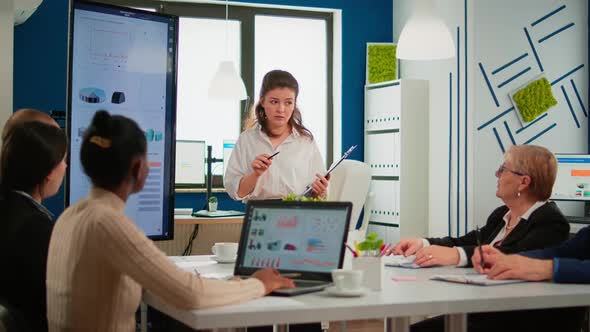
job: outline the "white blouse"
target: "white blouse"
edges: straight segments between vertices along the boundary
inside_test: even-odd
[[[241,134],[231,155],[224,177],[224,185],[227,192],[234,200],[253,200],[282,198],[290,193],[301,194],[307,187],[315,181],[317,173],[324,174],[326,170],[324,164],[323,159],[315,142],[304,136],[294,129],[291,134],[281,144],[274,148],[268,136],[261,129],[260,124],[245,131]],[[260,154],[272,154],[277,151],[281,152],[272,159],[272,164],[267,171],[260,176],[253,191],[244,197],[239,197],[237,193],[242,177],[254,171],[251,165],[252,161]]]

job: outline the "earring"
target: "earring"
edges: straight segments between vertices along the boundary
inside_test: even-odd
[[[520,191],[517,192],[517,197],[520,197],[521,195]]]

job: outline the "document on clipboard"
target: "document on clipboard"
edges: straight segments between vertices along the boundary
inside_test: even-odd
[[[324,176],[328,176],[343,160],[347,158],[350,154],[357,146],[358,145],[353,145],[345,152],[337,162],[332,163],[332,165],[327,171]],[[308,184],[305,191],[298,196],[297,195],[297,200],[299,200],[304,196],[308,196],[312,190],[312,186]]]
[[[435,275],[430,279],[458,283],[475,285],[482,286],[491,286],[509,284],[526,282],[527,281],[518,279],[498,280],[492,280],[487,278],[487,275],[483,274],[450,274],[446,275]]]

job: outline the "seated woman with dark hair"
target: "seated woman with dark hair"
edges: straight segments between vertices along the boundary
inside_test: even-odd
[[[49,243],[53,225],[51,213],[41,204],[42,200],[56,194],[62,182],[66,167],[65,161],[67,145],[66,135],[56,126],[34,121],[10,125],[10,130],[6,130],[0,158],[0,239],[0,260],[2,267],[0,274],[0,298],[21,314],[32,331],[47,331],[45,277]]]
[[[130,195],[142,189],[149,171],[146,139],[144,133],[134,121],[122,116],[112,116],[104,111],[99,111],[95,115],[84,137],[81,148],[82,167],[91,180],[93,185],[88,197],[67,208],[56,223],[49,250],[47,282],[48,321],[51,331],[135,331],[135,312],[139,305],[142,289],[148,290],[165,301],[179,308],[194,309],[236,303],[263,296],[280,287],[294,287],[293,281],[280,276],[276,270],[268,269],[257,271],[250,279],[226,281],[206,279],[180,269],[146,237],[124,213],[126,202]]]

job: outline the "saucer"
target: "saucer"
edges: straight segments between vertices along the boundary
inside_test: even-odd
[[[368,289],[363,287],[353,290],[339,290],[336,286],[332,286],[325,289],[326,293],[333,296],[344,297],[358,297],[363,296],[367,293]]]
[[[210,258],[218,263],[224,264],[235,263],[236,261],[236,257],[230,258],[222,258],[215,256],[213,256]]]

